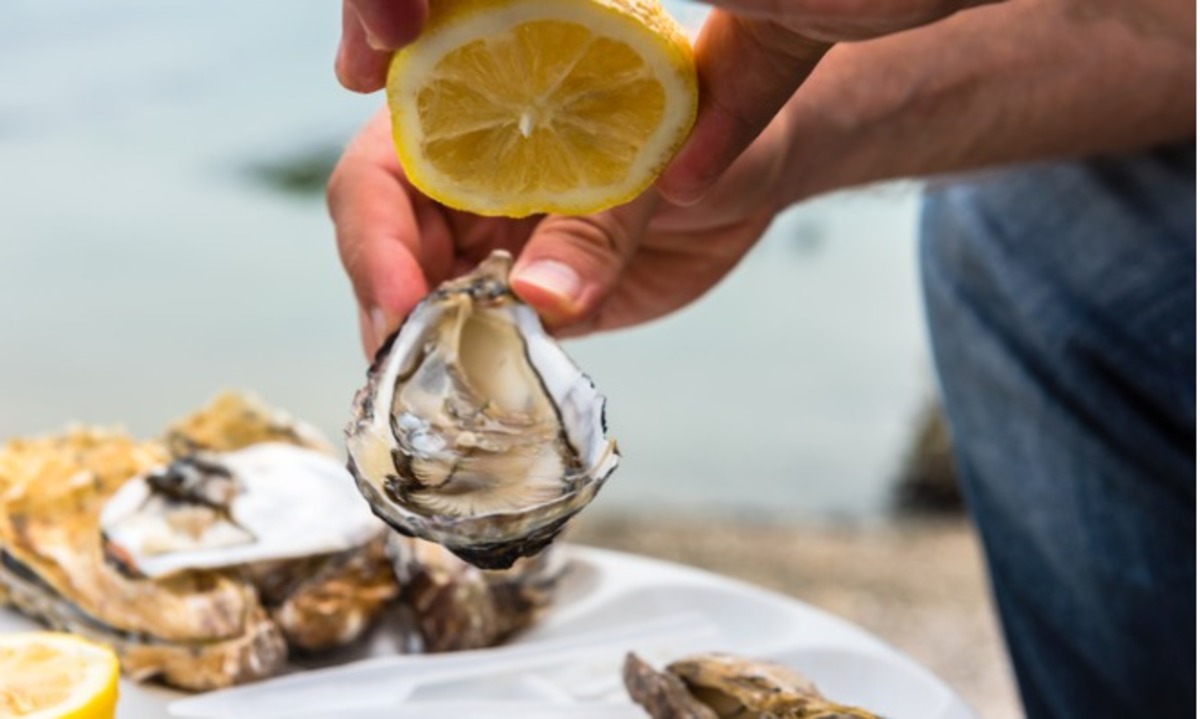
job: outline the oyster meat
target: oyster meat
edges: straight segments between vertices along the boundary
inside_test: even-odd
[[[835,703],[822,696],[813,683],[790,668],[773,662],[715,653],[693,655],[673,662],[663,671],[658,671],[631,652],[626,658],[623,674],[626,688],[632,699],[639,704],[655,719],[882,719],[868,711]]]
[[[126,673],[137,679],[155,678],[186,689],[211,689],[271,675],[282,667],[290,649],[321,650],[356,639],[396,594],[395,580],[383,548],[386,526],[367,515],[374,528],[337,545],[310,542],[301,552],[256,543],[274,530],[240,515],[246,491],[261,491],[262,476],[247,480],[243,459],[227,464],[222,459],[255,449],[259,441],[316,447],[294,430],[276,431],[281,415],[242,395],[227,395],[171,430],[166,441],[135,441],[123,433],[81,428],[54,437],[10,440],[0,451],[0,598],[53,627],[78,633],[113,646]],[[274,492],[274,500],[307,505],[312,502],[302,492]],[[100,518],[119,494],[109,527],[108,558]],[[285,490],[293,477],[267,473]],[[328,482],[349,486],[345,470]],[[202,427],[208,432],[191,438],[185,428]],[[223,437],[211,431],[215,426],[230,429]],[[176,553],[196,561],[176,561]],[[155,540],[138,544],[143,535]]]
[[[518,557],[534,555],[551,542],[570,518],[590,502],[619,462],[616,445],[606,434],[603,397],[541,325],[535,311],[517,299],[507,284],[512,256],[498,250],[469,275],[443,284],[421,302],[378,354],[368,374],[368,383],[356,396],[347,435],[350,468],[374,512],[401,533],[437,542],[472,564],[487,569],[509,568]]]

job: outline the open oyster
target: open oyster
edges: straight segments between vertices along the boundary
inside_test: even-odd
[[[619,461],[615,443],[606,436],[603,396],[543,329],[535,312],[516,298],[506,283],[513,259],[505,252],[495,252],[469,275],[443,284],[420,303],[379,353],[368,375],[368,383],[355,397],[353,418],[346,431],[351,470],[373,510],[401,533],[437,542],[482,569],[507,568],[519,557],[538,553],[560,532],[567,520],[589,503]]]
[[[130,580],[104,562],[97,520],[102,501],[129,477],[151,469],[166,459],[160,444],[136,442],[122,434],[78,429],[59,437],[10,441],[0,452],[0,583],[6,587],[9,601],[20,610],[56,628],[71,631],[111,645],[118,652],[124,671],[136,678],[162,677],[167,683],[201,690],[258,678],[280,667],[286,656],[285,639],[257,600],[252,586],[220,573],[192,573],[161,582]]]
[[[330,456],[282,442],[264,442],[226,453],[193,453],[128,481],[105,503],[99,519],[108,555],[130,574],[156,577],[187,570],[236,566],[330,554],[361,547],[381,532],[381,526],[349,483],[345,467]]]
[[[692,655],[671,663],[664,671],[658,671],[631,652],[626,658],[623,674],[626,688],[632,699],[639,704],[655,719],[756,719],[760,717],[775,717],[790,719],[881,719],[876,715],[864,710],[831,702],[820,694],[813,683],[788,667],[772,662],[716,653]]]
[[[228,395],[174,428],[170,448],[189,453],[201,448],[220,450],[199,461],[194,454],[174,456],[163,441],[137,442],[120,433],[78,428],[58,437],[9,441],[0,452],[0,597],[53,627],[74,631],[115,647],[125,672],[136,679],[158,678],[171,685],[191,689],[210,689],[271,675],[281,668],[290,649],[321,650],[355,639],[396,594],[395,580],[383,549],[386,527],[365,513],[355,492],[364,531],[355,541],[335,546],[308,544],[304,550],[245,553],[270,532],[259,522],[240,519],[241,493],[261,490],[261,476],[242,484],[244,471],[235,479],[220,458],[243,453],[242,439],[297,442],[297,433],[274,431],[280,415],[242,396]],[[134,496],[140,492],[145,502],[122,500],[110,533],[120,539],[122,569],[106,559],[100,524],[106,505],[118,495]],[[157,554],[131,540],[149,526],[160,543]],[[227,426],[227,436],[188,437],[186,428]],[[285,493],[275,500],[309,505],[303,492]],[[147,477],[160,477],[162,494],[146,491]],[[349,475],[330,460],[340,473],[330,482],[349,487]],[[192,554],[194,562],[167,560],[175,551]],[[285,491],[293,477],[272,475]],[[205,547],[205,538],[218,538],[222,547]],[[173,527],[175,519],[180,538],[162,533]]]

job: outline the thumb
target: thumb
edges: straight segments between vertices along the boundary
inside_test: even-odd
[[[694,47],[700,86],[700,104],[695,125],[688,139],[659,179],[657,185],[662,195],[675,204],[689,205],[698,201],[728,167],[771,121],[832,45],[805,38],[770,20],[740,16],[714,8],[705,23]]]
[[[510,284],[517,295],[534,308],[551,329],[560,329],[586,320],[598,310],[619,280],[626,265],[635,253],[659,199],[651,190],[625,205],[589,216],[550,215],[541,221],[522,251],[511,274]]]

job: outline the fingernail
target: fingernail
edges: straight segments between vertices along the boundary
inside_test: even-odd
[[[393,49],[380,39],[369,30],[364,29],[365,31],[365,40],[367,45],[374,50],[382,52],[389,52]]]
[[[344,73],[344,71],[346,60],[346,44],[344,39],[339,41],[336,51],[334,64],[335,72],[340,78]]]
[[[574,304],[580,297],[582,290],[582,283],[580,278],[573,268],[562,262],[551,260],[539,260],[520,270],[514,279],[526,284],[535,286],[547,293],[557,298],[564,304]]]
[[[370,310],[369,315],[377,343],[381,344],[386,340],[391,328],[384,312],[380,308],[376,307]]]

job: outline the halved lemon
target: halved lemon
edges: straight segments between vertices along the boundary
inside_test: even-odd
[[[71,634],[50,632],[31,632],[14,634],[0,634],[0,717],[18,717],[22,719],[109,719],[114,716],[117,694],[119,667],[115,654],[109,649]]]
[[[418,40],[395,54],[389,70],[387,93],[398,156],[409,179],[419,190],[446,205],[480,214],[517,217],[544,212],[586,214],[629,201],[652,183],[687,136],[697,112],[697,82],[690,41],[656,0],[431,0],[429,21]]]

